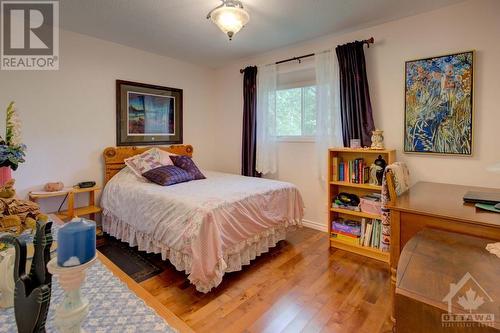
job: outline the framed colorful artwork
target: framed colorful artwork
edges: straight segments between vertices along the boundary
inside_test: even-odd
[[[117,146],[124,146],[146,145],[157,144],[177,144],[182,143],[182,129],[183,95],[182,89],[171,88],[128,81],[116,80],[116,87],[117,125]]]
[[[454,155],[472,155],[473,141],[473,74],[474,50],[460,53],[409,61],[405,62],[405,94],[404,152]]]

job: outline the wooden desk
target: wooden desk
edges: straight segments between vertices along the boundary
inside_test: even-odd
[[[391,212],[391,254],[390,258],[391,272],[391,287],[394,295],[398,263],[403,246],[419,231],[427,227],[476,236],[500,241],[500,214],[485,211],[477,209],[471,204],[463,204],[463,196],[467,191],[500,192],[500,189],[496,189],[425,182],[419,182],[402,195],[390,206]],[[393,306],[393,320],[395,311]]]
[[[424,333],[431,332],[435,333],[480,332],[486,333],[493,332],[500,332],[500,289],[498,285],[500,273],[500,258],[488,252],[485,248],[491,241],[481,238],[433,229],[424,229],[412,238],[403,249],[399,263],[396,292],[396,332],[401,333]],[[457,316],[473,314],[492,314],[489,322],[471,321],[466,323],[470,326],[465,328],[463,323],[452,322],[448,319],[453,318],[447,315],[450,310],[452,314]],[[474,292],[475,297],[481,297],[484,303],[469,312],[461,306],[460,298],[465,296],[469,289]],[[457,288],[456,292],[450,290],[451,284],[455,284]],[[471,316],[472,321],[478,317]]]

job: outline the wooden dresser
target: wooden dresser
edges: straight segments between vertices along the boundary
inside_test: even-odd
[[[401,252],[406,243],[418,232],[426,227],[449,231],[500,241],[500,214],[480,210],[475,208],[473,204],[463,204],[463,195],[468,191],[496,192],[500,194],[500,189],[496,189],[425,182],[419,182],[395,200],[389,207],[391,211],[391,253],[390,257],[391,273],[391,287],[394,294],[398,264]]]
[[[405,246],[400,257],[395,298],[396,306],[396,333],[432,333],[483,332],[500,332],[500,258],[488,252],[484,247],[492,241],[482,238],[427,228],[416,234]]]

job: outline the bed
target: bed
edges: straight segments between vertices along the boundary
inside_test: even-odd
[[[294,185],[284,182],[209,171],[203,170],[206,179],[187,182],[169,186],[159,186],[135,176],[129,168],[124,165],[125,158],[144,152],[147,148],[125,147],[109,147],[104,152],[106,186],[102,192],[101,203],[103,210],[103,231],[133,246],[138,246],[139,250],[161,254],[163,260],[168,260],[180,271],[185,271],[190,281],[198,291],[206,293],[220,284],[225,273],[240,270],[252,260],[276,245],[278,241],[285,239],[287,232],[301,225],[303,214],[303,202],[299,191]],[[166,147],[156,147],[174,154],[192,156],[194,147],[188,145],[177,145]]]

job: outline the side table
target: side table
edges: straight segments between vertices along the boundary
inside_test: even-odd
[[[39,192],[32,192],[28,193],[30,201],[37,202],[41,199],[54,197],[67,196],[67,210],[52,213],[62,220],[64,221],[68,221],[75,217],[88,215],[90,219],[95,220],[95,214],[101,212],[101,208],[95,204],[95,198],[96,192],[102,189],[98,186],[92,186],[94,187],[84,188],[74,187],[69,189],[53,193],[47,192],[43,193]],[[88,193],[89,195],[88,205],[81,207],[74,207],[75,195],[79,194],[81,193]]]

